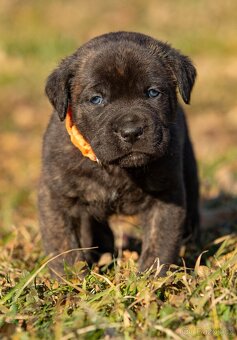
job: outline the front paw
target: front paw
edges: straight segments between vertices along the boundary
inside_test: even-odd
[[[141,256],[139,260],[139,271],[142,272],[146,271],[147,270],[151,270],[151,272],[154,272],[155,271],[159,277],[161,277],[165,276],[167,271],[168,271],[170,263],[166,262],[163,260],[158,256],[154,256],[154,253],[150,252],[152,251],[146,250]]]

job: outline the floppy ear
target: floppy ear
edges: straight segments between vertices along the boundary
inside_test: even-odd
[[[191,61],[188,57],[181,54],[175,49],[171,47],[167,44],[162,44],[160,52],[162,58],[164,58],[177,82],[178,89],[185,103],[189,105],[191,92],[195,81],[196,75],[196,70]]]
[[[70,102],[70,81],[74,75],[73,68],[73,63],[74,59],[72,55],[63,60],[60,64],[49,76],[46,84],[45,91],[48,97],[50,102],[53,106],[57,112],[61,121],[65,119],[69,102]]]

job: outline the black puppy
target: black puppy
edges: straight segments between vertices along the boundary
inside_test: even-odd
[[[146,270],[158,256],[161,263],[169,264],[177,260],[181,241],[184,234],[193,233],[199,225],[198,202],[199,192],[196,164],[183,112],[177,102],[177,87],[185,103],[189,103],[190,95],[195,80],[196,72],[190,60],[168,45],[142,34],[126,32],[118,32],[103,35],[91,40],[61,62],[58,68],[49,76],[46,87],[46,93],[55,110],[52,116],[44,138],[43,153],[43,166],[39,194],[39,211],[41,231],[46,252],[56,254],[73,248],[98,246],[98,252],[71,252],[63,257],[69,265],[78,260],[96,261],[100,252],[114,252],[114,241],[112,232],[108,224],[108,217],[113,214],[134,215],[138,217],[143,230],[142,249],[140,259],[140,270]],[[84,157],[73,143],[78,136],[86,150]],[[63,272],[63,261],[61,256],[54,264],[54,268],[61,273]],[[67,114],[69,134],[73,131],[72,142],[63,122]]]

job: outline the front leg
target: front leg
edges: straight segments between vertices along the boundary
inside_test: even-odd
[[[80,243],[70,216],[69,216],[66,204],[62,199],[53,193],[43,181],[41,181],[38,198],[39,212],[39,219],[42,238],[46,254],[56,255],[71,249],[80,248]],[[60,274],[64,274],[64,263],[72,265],[76,262],[84,259],[84,255],[82,251],[74,251],[61,256],[49,263],[49,267],[53,269]]]
[[[179,190],[168,196],[164,195],[154,198],[151,205],[147,211],[142,212],[141,216],[143,228],[142,253],[139,262],[139,266],[141,271],[149,268],[154,262],[156,258],[159,258],[161,264],[169,264],[177,262],[177,259],[183,234],[183,230],[186,213],[184,195],[183,190]],[[165,275],[165,268],[161,273]]]

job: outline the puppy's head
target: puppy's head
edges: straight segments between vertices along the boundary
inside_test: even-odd
[[[144,35],[136,33],[120,32],[110,33],[96,38],[81,47],[71,56],[63,60],[57,69],[49,76],[46,87],[46,92],[60,119],[64,120],[69,105],[71,106],[74,123],[91,146],[100,162],[107,164],[116,164],[122,167],[131,167],[144,165],[151,160],[161,157],[166,152],[169,142],[170,125],[175,121],[175,117],[177,102],[176,89],[177,87],[185,103],[189,103],[190,95],[194,83],[196,72],[190,60],[168,45]]]

